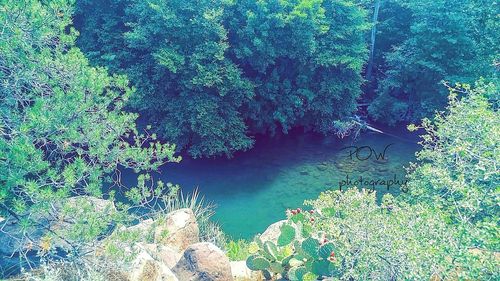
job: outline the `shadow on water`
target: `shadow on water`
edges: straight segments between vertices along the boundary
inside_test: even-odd
[[[341,140],[333,136],[327,137],[311,133],[303,133],[293,132],[287,135],[278,135],[274,137],[258,137],[254,148],[250,151],[236,153],[232,159],[221,158],[209,159],[192,159],[186,156],[180,164],[166,164],[154,177],[163,181],[181,185],[183,193],[189,193],[197,188],[204,197],[218,206],[214,218],[226,233],[235,238],[250,238],[255,234],[263,232],[268,225],[285,217],[285,209],[300,207],[304,200],[317,198],[320,192],[331,189],[339,189],[340,183],[348,177],[352,180],[351,186],[345,184],[344,188],[353,186],[355,180],[362,176],[364,184],[356,184],[371,189],[370,182],[395,179],[403,181],[405,172],[403,167],[415,159],[413,154],[419,149],[417,137],[401,129],[397,131],[392,130],[389,135],[370,132],[365,133],[355,140],[348,138]],[[378,198],[388,192],[396,195],[402,193],[398,184],[389,187],[380,184],[375,186]],[[133,186],[136,182],[133,172],[125,171],[122,176],[122,182],[127,186]],[[367,160],[358,160],[354,154],[352,160],[349,154],[355,148],[343,149],[348,146],[366,147],[359,151],[359,158],[363,159],[369,156],[370,150],[373,155]],[[385,153],[386,161],[377,161],[374,154],[380,154],[390,144]]]

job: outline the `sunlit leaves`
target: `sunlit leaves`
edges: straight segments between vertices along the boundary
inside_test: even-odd
[[[126,77],[118,75],[110,76],[105,68],[91,67],[82,52],[74,46],[76,32],[68,26],[71,21],[72,1],[9,1],[0,3],[0,8],[10,13],[0,13],[0,21],[4,31],[0,33],[0,129],[0,216],[15,215],[25,227],[27,232],[40,231],[40,226],[53,229],[48,234],[52,240],[62,236],[76,244],[95,241],[113,224],[121,220],[130,220],[130,216],[117,215],[111,208],[98,209],[97,203],[106,201],[91,201],[87,195],[99,198],[106,197],[107,190],[102,188],[111,182],[120,186],[119,169],[130,168],[139,172],[150,171],[169,161],[181,161],[174,154],[176,146],[155,141],[156,137],[147,132],[139,132],[134,125],[138,115],[124,112],[123,107],[133,92]],[[28,234],[14,233],[16,239],[28,239]],[[165,187],[161,184],[154,194],[162,194]],[[126,211],[129,207],[119,203],[120,211]],[[143,193],[141,196],[148,198],[154,193]]]

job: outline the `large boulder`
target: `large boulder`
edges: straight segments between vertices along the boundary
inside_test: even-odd
[[[280,236],[281,232],[280,228],[283,224],[287,222],[286,220],[282,220],[272,224],[260,235],[260,239],[263,241],[270,241],[274,243],[275,244],[277,244],[278,237]]]
[[[262,273],[261,271],[253,271],[248,268],[246,264],[246,261],[231,261],[230,263],[232,275],[235,281],[261,281],[265,280],[265,278]]]
[[[183,255],[172,248],[164,245],[152,244],[144,244],[142,247],[147,250],[150,255],[157,260],[163,263],[170,268],[173,268],[178,262],[181,258],[182,256]]]
[[[181,281],[232,281],[233,279],[231,272],[231,268],[229,260],[225,255],[223,251],[211,243],[205,242],[197,243],[190,246],[185,250],[181,259],[173,269],[173,271]]]
[[[157,222],[158,224],[155,229],[154,236],[155,243],[167,246],[179,252],[183,251],[190,245],[199,242],[199,230],[195,215],[191,209],[185,208],[184,209],[180,209],[167,214],[163,220]]]
[[[128,280],[131,281],[178,281],[178,279],[166,265],[160,262],[158,262],[145,251],[141,251],[136,257],[132,263],[132,265],[128,273]]]

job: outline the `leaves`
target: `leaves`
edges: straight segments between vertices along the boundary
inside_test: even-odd
[[[310,237],[301,242],[301,247],[304,252],[305,253],[311,257],[316,258],[318,255],[319,248],[320,244],[318,240],[314,238]]]
[[[0,90],[2,102],[0,108],[0,198],[2,206],[0,216],[7,216],[14,212],[20,218],[24,229],[23,233],[9,233],[23,245],[32,240],[33,250],[41,250],[50,256],[54,251],[54,242],[64,237],[68,250],[78,249],[83,253],[82,249],[100,239],[114,224],[135,219],[132,215],[125,215],[109,208],[97,208],[88,195],[100,198],[107,197],[102,187],[117,179],[115,173],[120,169],[130,168],[141,172],[155,169],[165,162],[181,160],[174,156],[175,145],[153,142],[151,135],[139,133],[135,125],[137,115],[123,111],[124,103],[134,93],[126,77],[119,75],[109,75],[106,69],[99,67],[92,67],[81,51],[75,47],[76,31],[69,27],[71,21],[72,1],[33,1],[2,2],[1,9],[11,11],[7,13],[0,13],[0,21],[6,32],[0,33]],[[136,203],[152,195],[151,191],[138,187],[128,193]],[[40,236],[41,226],[51,230],[41,242],[32,237]],[[74,196],[83,198],[76,208],[70,206]],[[79,252],[72,252],[68,256],[79,256]],[[16,250],[28,251],[24,248]]]
[[[295,236],[295,228],[292,226],[287,224],[283,224],[280,229],[280,235],[277,242],[278,244],[278,246],[285,246],[289,244],[294,240]]]
[[[445,109],[448,93],[447,88],[442,86],[442,81],[471,83],[480,77],[496,79],[495,68],[492,64],[499,52],[500,38],[496,33],[493,21],[488,20],[497,15],[498,3],[494,2],[460,0],[438,1],[429,0],[413,1],[390,0],[381,6],[381,24],[378,28],[378,67],[381,74],[378,82],[377,95],[367,110],[372,118],[392,125],[400,121],[416,122],[423,118],[432,116],[435,110]]]
[[[253,134],[280,131],[286,132],[293,127],[304,126],[326,134],[336,131],[334,122],[351,115],[356,109],[356,99],[359,95],[362,82],[361,73],[367,55],[363,32],[367,30],[366,10],[354,1],[329,2],[313,0],[262,1],[246,0],[231,3],[227,1],[161,0],[130,2],[119,0],[101,0],[97,1],[78,1],[75,24],[81,34],[78,43],[96,64],[109,66],[114,72],[127,74],[138,90],[129,104],[152,123],[160,124],[155,130],[161,138],[175,143],[181,148],[187,148],[191,156],[199,157],[224,155],[230,157],[237,151],[250,149],[253,145]]]
[[[330,242],[322,245],[321,246],[319,250],[319,255],[324,259],[326,259],[330,257],[333,252],[334,254],[335,249],[334,244]]]
[[[267,269],[270,265],[270,262],[266,259],[262,257],[253,255],[247,258],[246,263],[247,267],[252,270],[258,271],[259,270],[263,270]]]

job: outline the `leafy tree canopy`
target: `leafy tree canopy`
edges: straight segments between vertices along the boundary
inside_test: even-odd
[[[444,108],[446,104],[447,91],[441,85],[441,81],[471,83],[481,76],[489,78],[495,77],[496,73],[494,62],[498,60],[500,42],[498,14],[498,3],[494,1],[437,0],[409,1],[390,0],[384,2],[381,9],[382,23],[377,41],[382,43],[380,51],[384,59],[379,54],[379,77],[377,95],[369,107],[370,116],[376,120],[391,124],[401,121],[414,121],[433,115],[434,111]]]
[[[189,149],[191,156],[232,155],[233,151],[249,149],[253,144],[252,133],[286,131],[295,126],[302,126],[326,133],[334,131],[334,122],[350,116],[356,108],[355,100],[360,95],[361,69],[367,55],[363,33],[368,28],[365,9],[354,1],[291,0],[287,1],[172,1],[158,0],[145,2],[135,1],[103,0],[96,2],[83,1],[78,3],[77,27],[82,33],[80,44],[96,63],[103,63],[114,71],[126,73],[138,88],[138,94],[130,104],[150,121],[157,125],[161,136]],[[112,15],[108,15],[111,8],[119,9]]]
[[[174,154],[175,146],[154,141],[155,136],[139,133],[135,126],[136,114],[125,113],[122,108],[133,93],[125,76],[110,76],[103,67],[91,67],[81,51],[75,47],[76,31],[71,27],[72,1],[61,0],[45,1],[26,0],[22,1],[3,1],[0,7],[0,21],[2,28],[0,38],[0,215],[17,219],[23,230],[8,234],[20,240],[19,245],[25,250],[25,243],[31,242],[33,248],[49,249],[48,242],[55,237],[63,239],[72,245],[75,251],[79,244],[70,241],[95,241],[118,217],[96,214],[91,201],[76,209],[73,200],[72,211],[66,209],[69,198],[78,195],[89,195],[99,198],[113,198],[113,193],[105,192],[105,184],[109,184],[119,168],[130,168],[138,172],[145,172],[156,168],[167,161],[180,161]],[[65,209],[70,214],[78,213],[77,222],[71,233],[61,234],[51,226],[64,219],[53,212]],[[43,240],[34,240],[32,228],[49,230]],[[126,206],[118,205],[120,210],[127,211]]]

